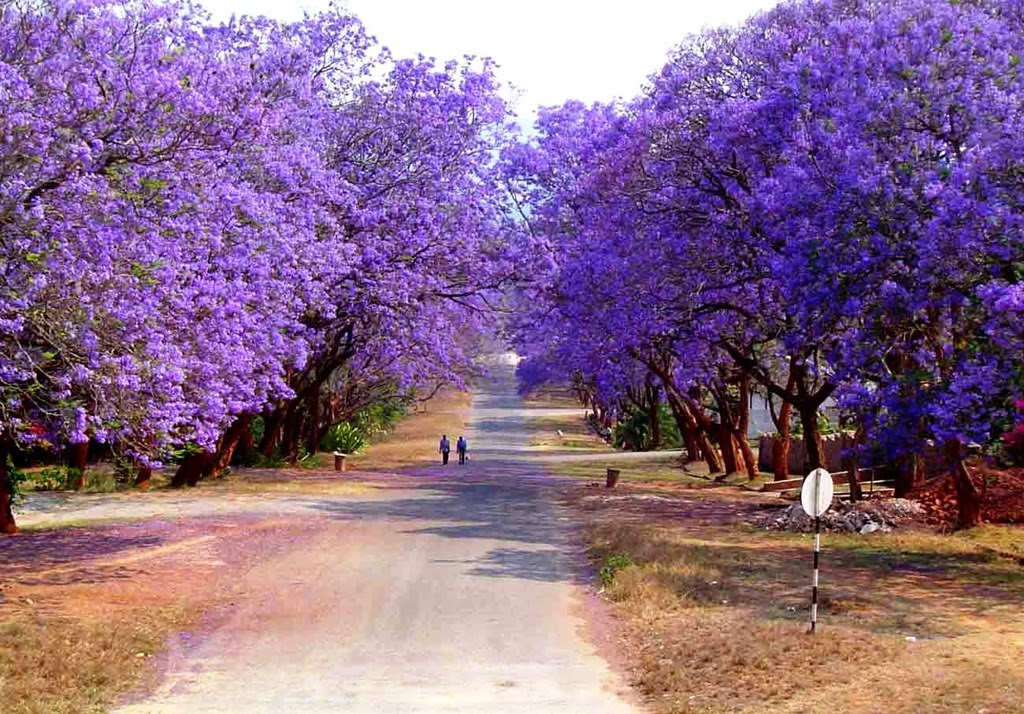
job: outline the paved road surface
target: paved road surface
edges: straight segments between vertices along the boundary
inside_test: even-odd
[[[237,600],[211,632],[173,645],[164,680],[153,698],[116,709],[119,714],[247,713],[514,713],[625,714],[636,709],[619,695],[626,689],[583,637],[579,615],[583,587],[570,540],[566,515],[551,501],[549,484],[528,453],[523,408],[516,395],[509,367],[474,398],[473,424],[469,432],[470,464],[425,467],[414,486],[382,492],[369,499],[281,498],[275,507],[309,515],[310,537],[293,551],[255,566],[236,587]]]

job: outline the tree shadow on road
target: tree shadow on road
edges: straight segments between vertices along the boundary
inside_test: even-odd
[[[411,521],[403,533],[449,538],[506,541],[510,545],[492,549],[478,559],[466,562],[472,566],[468,574],[483,577],[504,577],[553,582],[582,582],[587,579],[584,570],[578,565],[568,515],[550,496],[550,483],[540,479],[520,479],[521,469],[513,465],[488,464],[486,475],[479,475],[476,480],[432,481],[420,496],[375,501],[316,501],[309,506],[343,521],[379,520]]]

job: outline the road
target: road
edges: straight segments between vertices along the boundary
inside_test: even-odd
[[[175,641],[163,665],[162,683],[150,698],[115,709],[120,714],[181,714],[194,712],[404,714],[423,712],[624,714],[636,711],[623,684],[587,641],[581,613],[587,580],[581,572],[568,517],[553,500],[551,485],[529,453],[525,409],[516,395],[510,367],[503,367],[474,397],[469,464],[425,467],[410,481],[365,498],[286,498],[275,500],[274,513],[300,513],[309,518],[309,536],[285,552],[256,563],[234,587],[234,604],[221,613],[207,631]]]

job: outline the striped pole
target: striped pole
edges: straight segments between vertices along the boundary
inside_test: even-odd
[[[810,630],[813,635],[816,629],[818,602],[819,570],[820,542],[820,517],[815,517],[815,532],[813,562],[812,596],[811,615],[811,625]]]

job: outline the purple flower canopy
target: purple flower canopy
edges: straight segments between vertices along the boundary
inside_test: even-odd
[[[717,423],[739,430],[744,418],[728,414],[740,396],[757,389],[791,405],[809,429],[826,400],[834,400],[892,452],[915,452],[927,440],[991,439],[1007,428],[1024,386],[1024,241],[1021,234],[1024,188],[1024,16],[1011,0],[799,0],[733,28],[694,35],[677,48],[642,97],[621,106],[567,105],[542,112],[534,140],[516,143],[491,62],[396,59],[367,36],[356,19],[333,10],[290,25],[251,17],[216,26],[188,3],[24,0],[0,11],[0,238],[4,248],[0,288],[0,427],[9,442],[103,440],[152,461],[183,445],[212,449],[237,419],[259,412],[298,422],[327,395],[429,385],[464,374],[509,285],[518,284],[508,321],[528,381],[572,380],[609,411],[653,382],[671,398],[677,417],[707,431]]]
[[[4,278],[0,287],[0,427],[9,442],[107,440],[126,452],[151,461],[184,444],[211,448],[232,421],[336,387],[340,369],[347,383],[387,383],[405,388],[459,378],[472,358],[475,335],[491,326],[489,304],[515,272],[517,248],[510,236],[494,158],[507,141],[510,117],[488,61],[396,60],[365,34],[357,19],[332,10],[291,25],[246,17],[218,27],[187,3],[26,0],[0,10],[0,229]]]
[[[916,453],[930,440],[992,440],[1011,423],[1014,399],[1024,393],[1024,169],[1024,13],[1011,0],[944,1],[800,0],[755,17],[739,27],[705,32],[683,42],[643,95],[627,105],[586,107],[574,102],[541,114],[536,139],[505,152],[505,167],[520,198],[531,206],[526,222],[547,247],[548,263],[533,286],[519,293],[520,307],[513,329],[528,381],[572,380],[610,410],[653,377],[699,412],[710,407],[717,422],[744,382],[793,406],[810,428],[824,400],[833,399],[893,455]]]

